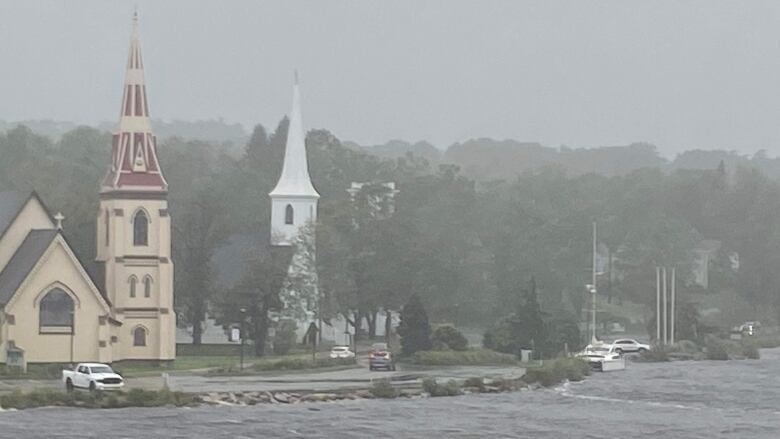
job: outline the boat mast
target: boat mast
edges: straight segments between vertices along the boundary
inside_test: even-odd
[[[596,341],[596,311],[597,289],[597,276],[596,267],[597,245],[597,224],[594,220],[593,224],[592,241],[592,286],[591,291],[592,295],[591,322],[591,339],[594,344]]]

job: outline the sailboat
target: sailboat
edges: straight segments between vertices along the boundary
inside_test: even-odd
[[[592,284],[585,286],[591,294],[591,343],[581,352],[576,356],[585,360],[590,364],[592,369],[605,372],[609,371],[624,370],[626,367],[626,361],[621,352],[616,351],[614,344],[599,341],[596,337],[596,326],[597,276],[596,257],[597,259],[597,225],[594,220],[593,227],[592,277]]]

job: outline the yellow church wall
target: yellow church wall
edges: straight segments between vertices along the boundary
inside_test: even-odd
[[[4,347],[10,339],[25,352],[25,358],[28,363],[43,362],[71,362],[71,348],[73,361],[80,362],[90,361],[109,362],[113,361],[110,323],[106,317],[109,313],[107,306],[90,284],[86,275],[74,261],[63,239],[58,236],[38,263],[33,271],[5,308],[5,313],[14,316],[14,324],[5,323]],[[70,295],[74,302],[74,334],[41,334],[39,326],[39,302],[45,294],[55,287],[60,288]],[[106,345],[102,348],[101,341]]]

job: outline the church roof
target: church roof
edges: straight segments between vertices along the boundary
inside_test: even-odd
[[[280,178],[276,186],[270,194],[271,197],[277,196],[308,197],[319,198],[319,194],[312,184],[308,168],[305,140],[306,136],[302,121],[299,86],[296,72],[293,94],[292,110],[291,110],[286,144],[283,168]]]
[[[156,155],[156,138],[152,133],[144,74],[144,68],[138,31],[138,18],[136,13],[133,18],[133,28],[123,90],[123,95],[118,126],[112,141],[112,162],[102,184],[101,192],[122,191],[167,191],[167,183],[164,178]]]
[[[54,239],[58,234],[58,230],[32,230],[25,239],[6,266],[0,274],[0,304],[4,304],[8,302],[31,271]]]
[[[29,198],[29,196],[25,196],[18,192],[14,191],[5,191],[0,193],[0,237],[4,234],[5,230],[9,227]]]

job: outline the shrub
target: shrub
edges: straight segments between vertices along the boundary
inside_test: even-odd
[[[415,352],[423,350],[430,350],[432,346],[431,339],[431,330],[427,314],[422,303],[419,298],[415,294],[403,307],[400,314],[400,324],[397,331],[401,338],[402,355],[407,356],[412,356]]]
[[[706,338],[705,345],[705,349],[706,359],[711,360],[729,360],[728,348],[726,342],[717,338],[712,336]]]
[[[460,385],[455,380],[451,380],[444,384],[440,384],[433,378],[425,378],[422,382],[423,391],[433,397],[452,396],[460,395],[462,393]]]
[[[277,355],[287,355],[289,352],[296,343],[296,336],[297,324],[291,320],[282,320],[279,324],[273,339],[273,352]]]
[[[480,392],[484,391],[485,387],[484,379],[479,377],[472,377],[467,379],[466,379],[464,383],[464,387],[477,388]]]
[[[668,348],[662,345],[655,345],[648,350],[641,352],[638,358],[639,361],[648,362],[663,362],[670,361],[669,355],[670,351]]]
[[[339,358],[335,359],[327,358],[318,358],[313,362],[311,358],[298,357],[294,358],[285,358],[259,361],[252,366],[252,369],[259,371],[284,370],[297,370],[330,367],[355,364],[355,359],[345,358]],[[232,370],[220,372],[231,372]]]
[[[128,392],[113,392],[109,393],[99,392],[86,392],[78,391],[69,393],[53,389],[39,389],[26,393],[18,391],[0,396],[0,407],[7,409],[12,408],[21,409],[51,406],[68,406],[90,408],[150,407],[155,407],[168,405],[183,406],[192,404],[194,400],[192,395],[179,392],[171,392],[166,390],[158,391],[153,391],[134,389]]]
[[[590,374],[590,368],[588,364],[580,359],[572,358],[562,358],[549,361],[544,363],[541,367],[528,369],[524,378],[527,383],[537,383],[545,387],[553,386],[566,380],[573,381],[580,381],[586,376]]]
[[[395,398],[399,395],[398,391],[394,388],[388,380],[379,380],[374,382],[372,386],[368,391],[376,398],[390,399]]]
[[[463,351],[418,351],[410,359],[412,364],[431,366],[466,365],[497,365],[516,364],[518,359],[513,355],[505,354],[485,349],[470,349]]]
[[[757,343],[755,343],[749,340],[744,340],[741,344],[741,353],[745,358],[750,359],[760,359],[760,354]]]
[[[465,351],[468,347],[468,342],[465,336],[452,325],[440,325],[434,330],[431,339],[434,350],[444,350]]]

